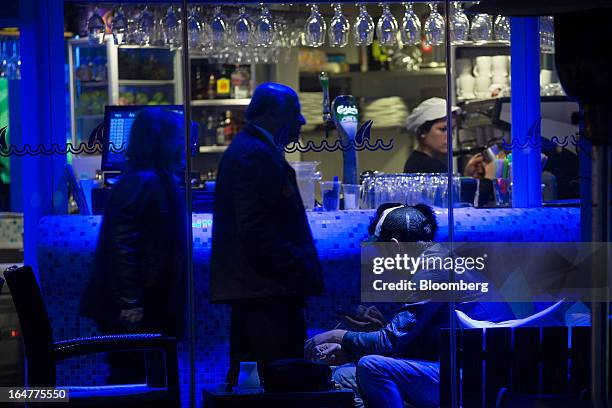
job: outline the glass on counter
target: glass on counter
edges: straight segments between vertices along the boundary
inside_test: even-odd
[[[364,178],[362,186],[361,203],[361,208],[374,209],[385,203],[397,203],[409,205],[424,204],[432,206],[448,207],[448,175],[444,173],[397,173],[395,174],[373,174]],[[460,200],[460,175],[456,173],[453,177],[453,194],[456,203]]]
[[[361,185],[357,184],[342,184],[342,188],[344,201],[344,210],[350,210],[359,209],[359,202]]]
[[[317,168],[321,162],[315,161],[309,162],[305,161],[303,162],[290,162],[290,164],[296,172],[296,179],[305,210],[313,210],[315,206],[315,182],[320,180],[321,178],[320,172],[317,171]]]
[[[332,181],[324,181],[320,182],[321,190],[321,194],[323,205],[323,209],[326,211],[339,211],[340,188],[340,184],[337,177]]]

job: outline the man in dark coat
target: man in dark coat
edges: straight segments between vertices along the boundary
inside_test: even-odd
[[[233,139],[220,162],[216,186],[213,222],[211,268],[211,302],[231,304],[230,365],[228,384],[235,385],[240,361],[257,361],[260,373],[267,362],[279,359],[302,357],[306,331],[304,313],[305,297],[320,294],[323,289],[321,268],[296,181],[295,172],[282,155],[284,146],[298,140],[300,129],[305,122],[296,93],[290,88],[276,83],[264,83],[257,88],[246,111],[247,127]]]
[[[101,332],[105,334],[135,333],[139,332],[160,333],[181,338],[183,331],[184,308],[186,291],[187,228],[185,206],[178,186],[179,176],[184,170],[184,145],[183,120],[180,115],[160,108],[145,108],[137,115],[132,126],[126,154],[126,169],[112,192],[105,210],[98,240],[93,270],[81,300],[80,314],[96,321]],[[145,382],[144,358],[142,353],[110,353],[108,357],[111,371],[110,382],[115,384]]]

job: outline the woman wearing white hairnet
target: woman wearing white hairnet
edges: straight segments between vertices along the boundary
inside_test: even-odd
[[[404,168],[404,173],[448,173],[447,158],[448,148],[447,137],[446,100],[439,98],[431,98],[424,101],[412,111],[407,120],[407,130],[416,134],[417,146],[406,162]],[[482,176],[485,170],[482,154],[476,154],[469,161],[464,170],[466,176],[475,177]],[[454,105],[451,109],[453,113],[453,127],[456,122],[456,114],[460,109]]]

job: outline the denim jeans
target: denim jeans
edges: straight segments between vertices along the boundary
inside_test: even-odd
[[[354,390],[357,396],[355,406],[359,407],[363,406],[362,398],[368,408],[404,408],[404,401],[415,407],[422,408],[433,408],[439,406],[439,363],[435,362],[393,358],[376,355],[362,357],[356,366],[356,374],[359,386],[357,390],[355,377],[351,376],[355,369],[355,365],[345,365],[336,368],[333,378],[341,387]]]

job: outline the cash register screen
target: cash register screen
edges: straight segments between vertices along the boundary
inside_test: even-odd
[[[131,127],[138,112],[145,107],[152,107],[147,105],[113,106],[108,104],[105,108],[105,117],[103,139],[103,146],[101,167],[103,172],[121,172],[125,167],[125,153],[127,149]],[[192,144],[192,151],[194,146],[197,151],[197,125],[192,124],[191,128]],[[168,105],[163,107],[171,111],[183,114],[183,106],[179,105]]]

